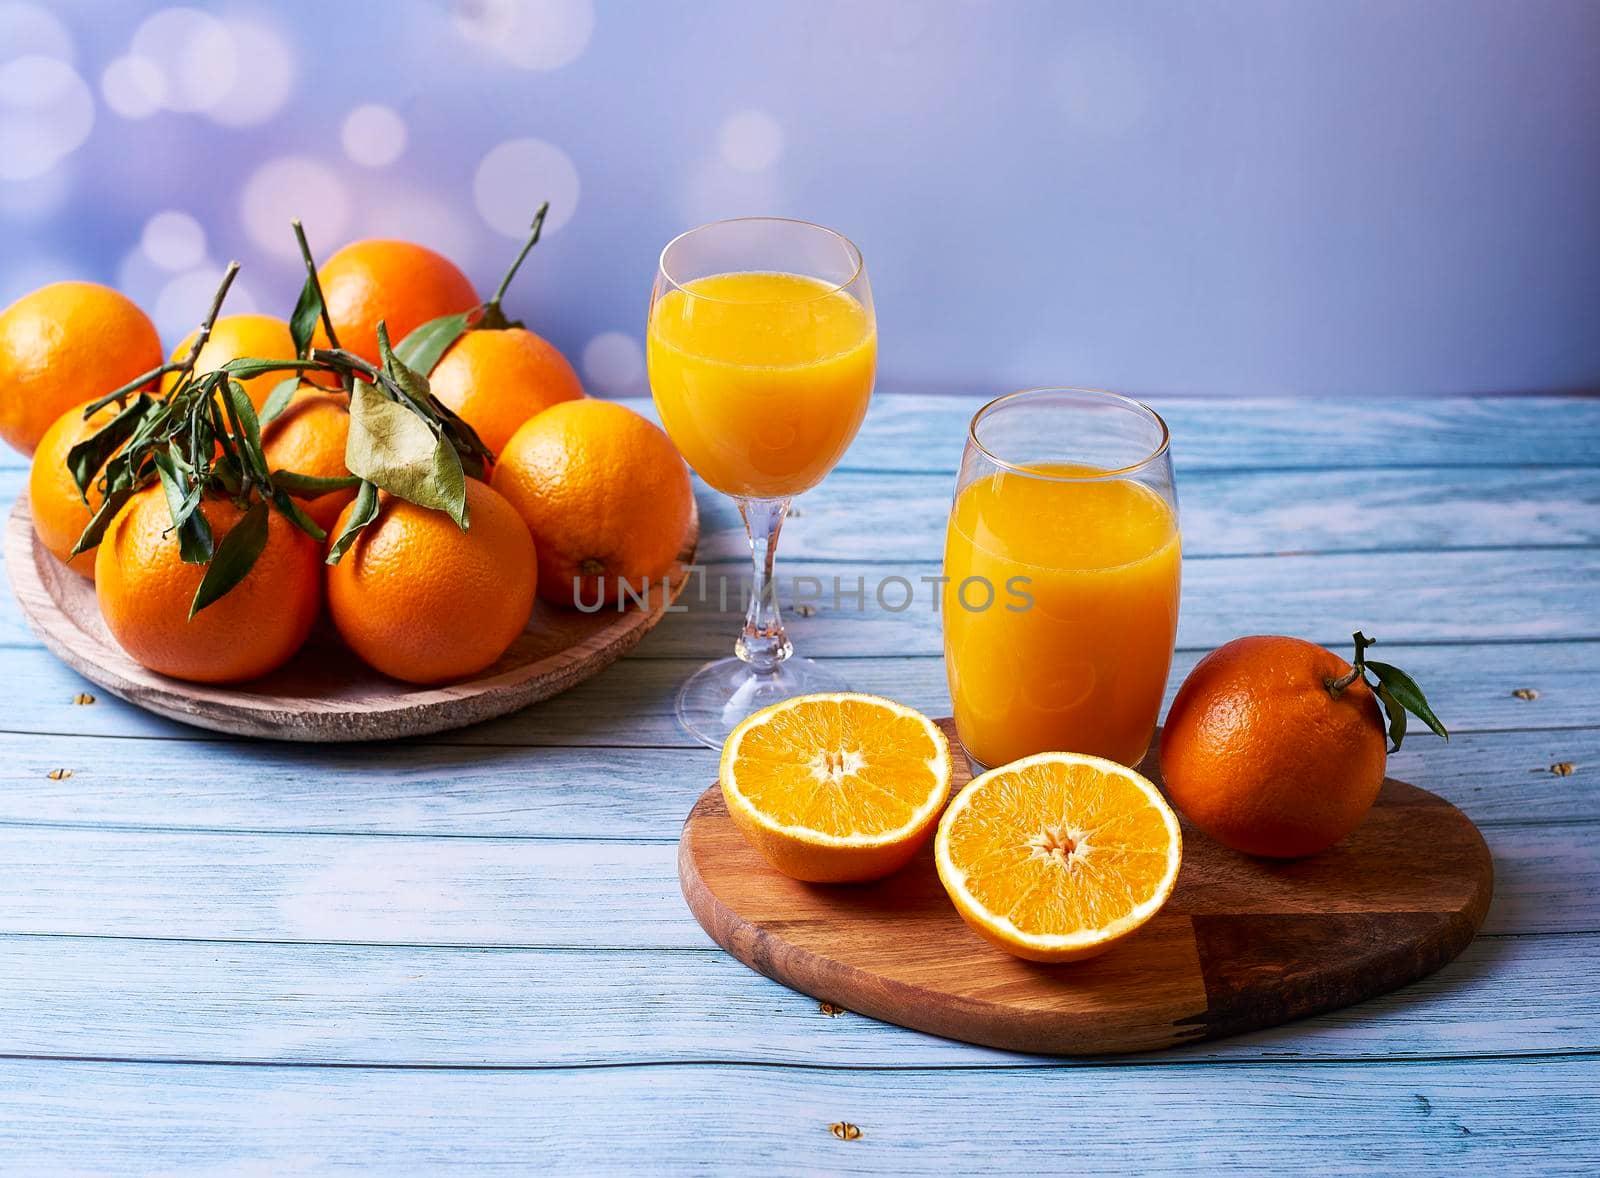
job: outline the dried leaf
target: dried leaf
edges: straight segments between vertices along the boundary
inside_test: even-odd
[[[351,422],[346,452],[346,466],[351,473],[415,504],[448,512],[463,529],[467,526],[464,476],[456,452],[443,437],[436,435],[426,420],[411,409],[387,398],[374,387],[361,381],[352,392],[350,410]]]
[[[841,1140],[857,1140],[863,1135],[859,1126],[849,1122],[838,1122],[830,1125],[830,1132],[837,1138]]]

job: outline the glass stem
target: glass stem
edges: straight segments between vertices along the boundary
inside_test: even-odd
[[[790,506],[790,498],[776,499],[739,499],[739,508],[745,524],[752,556],[754,580],[745,625],[736,645],[736,654],[760,674],[775,671],[794,651],[785,633],[779,611],[777,584],[773,574],[777,545],[782,525]]]

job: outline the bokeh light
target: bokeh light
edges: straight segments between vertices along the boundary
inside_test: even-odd
[[[34,54],[0,63],[0,180],[25,180],[47,174],[61,159],[77,149],[88,136],[94,121],[94,102],[89,88],[71,65],[61,59]]]
[[[75,48],[69,31],[55,15],[40,5],[9,0],[0,4],[0,54],[7,58],[30,56],[45,56],[71,63],[75,60]]]
[[[112,60],[101,75],[101,92],[107,104],[116,114],[129,119],[142,119],[154,114],[163,107],[166,91],[165,79],[158,65],[144,58],[127,55]]]
[[[198,265],[206,257],[206,235],[203,227],[195,218],[184,212],[176,210],[167,210],[154,215],[146,222],[141,237],[141,250],[155,265],[166,271],[182,271]]]
[[[623,332],[609,331],[595,336],[583,348],[581,368],[585,382],[591,391],[612,395],[622,395],[642,392],[644,386],[645,366],[641,346],[635,338]]]
[[[346,156],[354,162],[367,167],[378,168],[392,164],[404,151],[408,136],[407,126],[401,116],[391,108],[380,104],[370,103],[356,107],[346,116],[341,127],[341,142]]]
[[[204,109],[205,116],[222,125],[232,127],[254,126],[267,121],[281,109],[292,93],[296,77],[294,58],[287,43],[273,28],[252,19],[229,18],[224,27],[225,33],[233,43],[238,66],[231,83],[218,99]]]
[[[474,202],[481,216],[493,228],[509,237],[524,238],[538,203],[547,198],[551,206],[544,226],[545,232],[558,232],[573,216],[579,197],[579,176],[571,158],[559,148],[540,139],[528,138],[507,141],[492,149],[479,164],[473,181]]]
[[[592,35],[596,18],[591,0],[459,0],[455,12],[455,26],[466,40],[491,52],[514,66],[528,70],[552,70],[570,63],[583,53]]]
[[[241,199],[241,215],[247,234],[258,247],[272,255],[286,259],[299,258],[298,248],[290,223],[296,217],[303,221],[309,243],[319,260],[346,242],[344,238],[350,216],[351,200],[345,184],[330,167],[307,155],[273,158],[259,167],[245,184]]]
[[[235,85],[239,67],[238,45],[226,25],[219,19],[197,8],[175,7],[161,10],[143,21],[134,34],[129,55],[154,65],[163,77],[162,102],[167,109],[183,112],[200,112],[216,107]]]

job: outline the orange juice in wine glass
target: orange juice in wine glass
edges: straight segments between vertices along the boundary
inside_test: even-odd
[[[662,425],[692,467],[711,487],[735,498],[749,536],[753,575],[747,615],[732,657],[709,663],[682,685],[676,715],[685,729],[710,747],[720,747],[732,728],[755,710],[798,695],[845,690],[844,682],[832,669],[795,655],[780,618],[774,573],[775,545],[792,496],[814,487],[837,464],[862,424],[875,376],[877,337],[870,289],[861,253],[848,239],[819,225],[777,218],[746,218],[708,224],[675,238],[663,251],[652,296],[647,334],[649,380]]]
[[[1083,390],[1030,390],[991,403],[974,419],[947,533],[943,619],[947,670],[958,733],[970,758],[989,767],[1048,750],[1088,753],[1132,765],[1143,756],[1154,733],[1174,647],[1180,591],[1180,537],[1165,427],[1150,409],[1124,398]]]
[[[713,488],[736,497],[771,498],[794,495],[817,484],[840,458],[858,430],[867,407],[875,373],[876,335],[870,315],[854,296],[821,279],[794,273],[746,271],[703,276],[663,295],[654,314],[648,344],[650,380],[663,424],[691,465]]]

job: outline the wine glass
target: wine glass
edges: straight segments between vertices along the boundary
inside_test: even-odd
[[[813,223],[775,218],[747,218],[714,222],[681,234],[663,249],[652,294],[647,335],[650,385],[662,424],[693,469],[713,488],[734,498],[745,522],[753,563],[753,585],[745,623],[732,656],[705,665],[681,687],[676,712],[683,727],[704,744],[719,748],[736,723],[758,709],[797,695],[845,689],[841,678],[812,660],[797,657],[783,628],[773,572],[779,533],[793,497],[817,484],[837,463],[861,427],[875,378],[877,341],[872,299],[862,254],[846,237]]]

